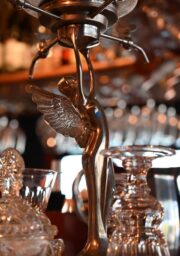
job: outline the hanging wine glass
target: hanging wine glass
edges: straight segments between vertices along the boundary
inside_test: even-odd
[[[163,209],[161,205],[154,197],[150,195],[150,189],[147,184],[147,174],[152,165],[153,160],[159,157],[171,156],[175,153],[174,150],[163,147],[149,146],[129,146],[125,147],[115,147],[102,151],[102,154],[110,160],[113,167],[115,163],[119,165],[121,164],[126,172],[123,176],[123,182],[120,183],[120,196],[119,205],[113,213],[117,223],[115,229],[110,238],[109,241],[107,256],[170,256],[169,251],[163,234],[158,227],[162,220],[163,214]]]

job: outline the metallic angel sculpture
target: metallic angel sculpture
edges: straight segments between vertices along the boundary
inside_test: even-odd
[[[78,92],[78,83],[76,79],[67,78],[63,78],[58,85],[60,93],[59,95],[49,92],[35,86],[29,86],[29,92],[32,93],[32,99],[37,105],[38,110],[43,113],[45,119],[58,133],[75,138],[79,146],[84,148],[82,159],[82,163],[86,178],[89,200],[88,240],[86,246],[80,255],[105,255],[107,248],[106,221],[108,205],[110,201],[110,192],[106,191],[111,189],[106,186],[108,177],[106,160],[101,156],[99,155],[99,151],[108,147],[108,131],[103,110],[96,99],[92,97],[85,97],[85,104],[81,104],[81,99]],[[109,194],[109,199],[106,198],[108,192]]]
[[[76,61],[76,79],[64,78],[58,83],[59,94],[55,94],[34,86],[29,86],[29,92],[32,93],[32,99],[37,105],[39,111],[43,113],[45,119],[56,132],[75,138],[79,146],[83,148],[82,164],[86,179],[89,200],[88,201],[88,236],[86,245],[79,255],[96,256],[106,256],[108,241],[106,231],[106,224],[108,209],[110,202],[113,180],[111,171],[107,167],[107,161],[99,152],[109,147],[109,137],[107,124],[103,109],[100,105],[96,98],[94,73],[92,67],[89,54],[89,49],[96,46],[99,42],[100,37],[116,41],[125,46],[138,49],[144,56],[146,60],[148,60],[142,48],[138,46],[131,41],[114,37],[104,33],[109,28],[115,24],[117,20],[127,14],[135,8],[138,0],[121,0],[117,1],[111,0],[76,0],[9,0],[16,6],[26,10],[30,14],[38,18],[41,24],[45,26],[51,30],[55,37],[48,46],[42,47],[35,57],[30,68],[30,78],[32,77],[34,66],[36,62],[39,58],[46,58],[50,48],[56,44],[73,49]],[[83,56],[88,67],[89,82],[85,87],[84,83],[81,56]]]

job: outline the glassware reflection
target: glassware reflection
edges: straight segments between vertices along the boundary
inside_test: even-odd
[[[166,173],[162,172],[161,174],[155,172],[154,177],[155,192],[157,200],[162,203],[164,210],[164,216],[163,221],[160,226],[161,229],[165,235],[170,252],[171,256],[177,256],[179,255],[178,251],[179,247],[179,229],[180,225],[179,220],[179,210],[177,194],[177,189],[176,182],[175,178],[173,174],[170,174],[170,170],[168,174],[168,172]]]
[[[16,148],[21,154],[24,153],[26,144],[26,136],[24,132],[19,125],[19,123],[17,119],[9,119],[8,116],[4,115],[0,117],[0,152],[10,147],[12,148]]]
[[[51,246],[53,247],[54,255],[55,256],[59,256],[63,255],[65,247],[63,240],[59,238],[60,239],[55,239],[51,241]]]
[[[123,177],[125,180],[121,182],[119,207],[114,211],[115,217],[118,224],[109,240],[109,245],[107,255],[114,256],[135,256],[139,255],[150,256],[170,256],[169,251],[163,235],[159,228],[159,224],[161,223],[163,214],[163,209],[161,205],[155,198],[150,195],[150,190],[147,184],[147,174],[152,165],[152,160],[159,157],[170,156],[174,154],[173,150],[161,147],[145,146],[130,146],[128,147],[123,147],[111,148],[102,152],[107,157],[112,161],[122,162],[122,165],[127,174]]]
[[[50,196],[56,180],[57,174],[57,172],[53,170],[32,168],[25,168],[22,173],[22,187],[20,190],[20,194],[23,199],[24,200],[31,204],[36,210],[37,215],[42,215],[42,211],[45,211],[47,207]],[[50,246],[49,250],[46,255],[50,256],[52,252],[51,249],[52,247],[53,251],[53,256],[59,256],[63,255],[64,251],[64,243],[62,239],[58,238],[56,239],[51,239],[50,242],[51,248]]]
[[[31,205],[39,210],[45,211],[47,206],[50,195],[55,182],[57,172],[53,170],[40,169],[32,168],[25,168],[22,173],[22,177],[23,179],[22,183],[22,187],[20,191],[20,195],[21,195],[23,199],[27,200]]]
[[[17,150],[10,148],[4,150],[0,157],[0,190],[1,194],[0,207],[0,256],[10,256],[14,255],[21,256],[27,255],[28,256],[43,256],[47,255],[47,251],[49,256],[54,256],[53,249],[51,242],[57,233],[57,229],[53,224],[52,226],[50,222],[43,212],[39,212],[34,208],[26,201],[22,199],[19,195],[19,191],[22,184],[22,171],[24,167],[24,163],[23,159]]]
[[[109,107],[106,112],[110,130],[110,145],[115,146],[122,145],[120,146],[133,145],[151,145],[172,147],[173,146],[178,147],[179,137],[179,128],[180,118],[178,114],[177,115],[176,110],[173,106],[168,107],[164,104],[160,104],[157,106],[155,106],[155,101],[151,99],[147,101],[147,104],[140,107],[135,105],[129,108],[123,109],[120,107],[110,109]],[[118,128],[121,127],[121,129]]]
[[[152,193],[162,204],[164,208],[164,219],[160,226],[161,229],[164,233],[167,241],[171,256],[179,256],[180,251],[180,247],[179,243],[180,239],[180,228],[179,230],[180,224],[179,219],[180,207],[179,186],[178,188],[180,170],[179,165],[179,150],[177,150],[175,156],[170,158],[168,162],[168,159],[159,159],[155,160],[152,168],[149,174],[148,181],[149,185],[152,189]]]

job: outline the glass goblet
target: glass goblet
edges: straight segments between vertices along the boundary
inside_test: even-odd
[[[147,174],[152,165],[153,160],[159,157],[169,156],[173,155],[176,151],[164,147],[148,146],[128,146],[126,147],[117,147],[102,151],[102,154],[112,162],[111,167],[115,164],[122,165],[127,174],[123,176],[124,182],[120,189],[120,200],[117,209],[113,213],[116,219],[116,227],[109,240],[109,244],[107,254],[107,256],[170,256],[166,241],[163,234],[158,227],[162,220],[163,214],[163,209],[161,205],[150,193],[150,189],[147,183]]]

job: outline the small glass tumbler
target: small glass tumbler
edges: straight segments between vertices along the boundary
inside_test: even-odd
[[[25,168],[22,173],[22,187],[20,190],[20,194],[24,200],[27,200],[33,207],[37,209],[37,213],[42,214],[40,213],[46,210],[50,196],[51,193],[54,186],[57,175],[57,172],[53,170],[47,169],[29,168]],[[58,238],[50,240],[51,247],[49,247],[53,249],[53,256],[59,256],[63,255],[64,249],[64,243],[62,239]],[[51,255],[51,250],[48,251],[47,256]]]
[[[57,172],[53,170],[46,169],[30,168],[25,168],[23,171],[22,176],[23,180],[22,181],[22,187],[20,191],[20,195],[21,195],[23,199],[27,200],[31,205],[41,211],[45,211],[47,207],[48,201],[52,190],[56,179]]]

